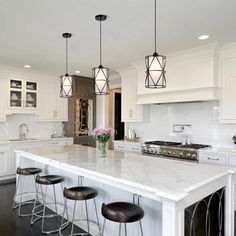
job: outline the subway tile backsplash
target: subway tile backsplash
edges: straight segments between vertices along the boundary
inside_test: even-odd
[[[236,147],[236,146],[232,141],[232,137],[236,132],[236,124],[219,124],[219,103],[216,101],[212,101],[210,102],[179,103],[173,104],[151,105],[150,121],[141,123],[126,123],[126,128],[134,129],[137,134],[141,139],[141,141],[154,140],[158,140],[181,141],[181,133],[175,133],[171,130],[174,124],[191,124],[192,128],[191,127],[192,142],[196,143],[209,144],[215,146]]]

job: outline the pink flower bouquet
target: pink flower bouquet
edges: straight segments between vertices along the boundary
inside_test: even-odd
[[[96,140],[102,143],[106,143],[114,133],[114,129],[110,128],[104,128],[106,129],[100,128],[96,128],[92,131],[92,135],[96,138]]]

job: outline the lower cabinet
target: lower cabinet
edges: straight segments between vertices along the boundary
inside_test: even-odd
[[[23,150],[33,148],[47,147],[54,146],[59,146],[72,145],[73,143],[73,138],[54,138],[56,139],[45,140],[41,140],[29,142],[15,142],[11,144],[0,144],[0,180],[3,179],[14,178],[16,171],[15,155],[14,151],[17,150]]]
[[[1,145],[0,148],[0,177],[12,174],[14,166],[13,155],[12,157],[11,146],[9,145]]]
[[[234,155],[234,153],[218,151],[211,150],[207,151],[208,150],[204,150],[199,152],[199,162],[202,163],[215,164],[220,165],[231,166],[235,166],[236,168],[236,152]],[[236,211],[236,181],[235,183],[235,188],[234,186],[235,191],[234,198],[234,207]]]
[[[132,152],[137,153],[141,153],[141,143],[128,142],[122,141],[114,141],[114,149],[115,151]]]

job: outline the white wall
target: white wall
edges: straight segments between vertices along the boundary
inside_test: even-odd
[[[172,124],[192,124],[192,142],[206,144],[210,144],[216,146],[236,146],[232,141],[232,137],[236,132],[236,125],[223,124],[219,124],[218,120],[219,114],[219,103],[215,101],[213,102],[205,102],[187,103],[173,104],[151,105],[150,122],[136,123],[126,123],[126,128],[130,128],[135,130],[137,134],[141,139],[141,141],[154,140],[181,141],[181,134],[172,132]]]
[[[60,122],[38,122],[38,117],[34,115],[12,114],[14,115],[11,115],[7,116],[7,121],[5,122],[1,122],[0,125],[0,140],[5,139],[10,139],[19,138],[19,130],[20,124],[24,123],[28,125],[29,130],[29,134],[28,138],[49,138],[51,134],[55,131],[59,133],[63,132],[62,131],[62,123]]]

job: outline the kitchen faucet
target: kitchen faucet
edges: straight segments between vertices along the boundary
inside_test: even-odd
[[[26,140],[26,135],[29,131],[27,124],[23,123],[20,125],[20,140]],[[27,131],[23,132],[23,128],[27,129],[25,130]]]

